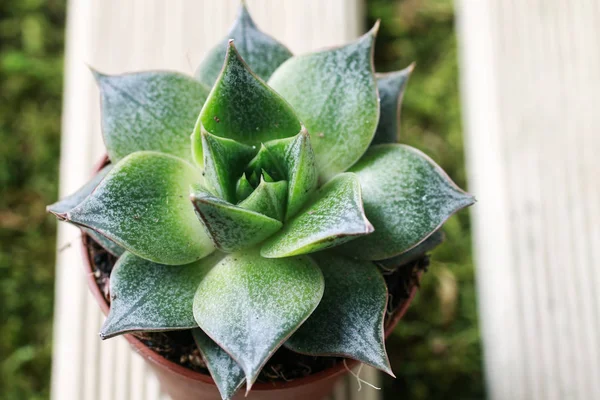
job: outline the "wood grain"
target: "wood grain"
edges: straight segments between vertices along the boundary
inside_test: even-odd
[[[470,188],[479,201],[473,210],[478,289],[487,381],[491,399],[600,399],[600,291],[600,158],[600,3],[596,0],[458,0],[457,4],[462,82]]]

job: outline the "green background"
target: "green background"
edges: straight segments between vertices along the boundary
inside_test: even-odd
[[[56,222],[45,211],[45,205],[55,201],[57,194],[65,14],[64,0],[1,0],[0,5],[0,353],[0,398],[5,399],[48,399],[51,356]],[[434,253],[433,260],[416,301],[389,341],[388,348],[398,380],[385,379],[386,399],[479,399],[484,397],[469,226],[468,213],[462,212],[446,224],[447,242]],[[377,43],[376,68],[381,72],[403,68],[413,61],[418,63],[410,82],[404,101],[402,120],[402,142],[418,147],[438,161],[460,186],[466,187],[458,91],[456,41],[451,0],[368,0],[368,25],[381,17],[382,25]]]

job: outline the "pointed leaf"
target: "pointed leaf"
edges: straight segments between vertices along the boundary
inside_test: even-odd
[[[227,400],[231,399],[244,383],[245,379],[244,372],[231,356],[220,347],[200,329],[193,329],[192,332],[194,339],[205,361],[211,375],[220,393],[223,400]]]
[[[189,137],[193,130],[199,113],[208,95],[208,89],[192,78],[179,73],[167,72],[143,72],[112,76],[94,73],[100,88],[102,108],[102,127],[105,144],[111,161],[115,163],[131,153],[144,150],[151,150],[171,154],[190,161],[192,160]]]
[[[234,358],[244,371],[247,379],[247,391],[252,386],[265,363],[289,336],[304,322],[317,306],[322,297],[324,286],[323,277],[319,269],[308,257],[304,256],[282,259],[263,259],[256,250],[230,254],[211,270],[199,285],[194,301],[194,315],[200,328]]]
[[[317,53],[293,57],[282,65],[269,80],[269,84],[291,104],[311,135],[311,143],[314,149],[319,176],[325,181],[342,172],[358,161],[373,139],[379,116],[379,108],[376,83],[372,63],[372,56],[377,25],[373,30],[355,42],[342,47]]]
[[[261,178],[266,182],[275,182],[275,179],[269,175],[267,171],[263,169],[262,168]]]
[[[455,212],[474,203],[474,198],[457,187],[441,168],[422,152],[408,146],[396,144],[386,144],[372,147],[365,155],[351,170],[356,173],[363,191],[363,198],[366,214],[375,228],[375,232],[367,237],[360,238],[338,249],[345,254],[362,259],[379,260],[393,257],[409,250],[419,244],[437,230]]]
[[[355,260],[326,252],[321,252],[311,256],[320,267],[325,279],[325,292],[319,306],[308,319],[292,336],[284,345],[292,350],[304,354],[319,356],[337,356],[355,359],[380,369],[393,376],[385,348],[384,321],[387,305],[387,286],[380,272],[372,262]]]
[[[190,197],[198,215],[204,224],[215,246],[223,252],[232,252],[253,246],[271,235],[282,227],[282,222],[259,213],[234,205],[214,196],[198,185],[191,187]]]
[[[196,130],[202,125],[205,130],[215,135],[232,139],[248,145],[253,145],[257,146],[266,141],[295,135],[300,131],[301,125],[291,106],[261,80],[252,73],[236,51],[234,44],[230,43],[228,49],[224,68],[201,111]]]
[[[238,202],[241,201],[245,200],[254,190],[254,189],[248,180],[246,176],[246,174],[244,174],[238,181],[236,185],[236,194]]]
[[[234,40],[241,55],[246,61],[252,70],[263,80],[267,80],[276,68],[287,59],[292,56],[291,52],[283,45],[257,28],[244,3],[242,3],[238,16],[233,26],[224,40],[211,50],[196,71],[195,76],[199,81],[210,87],[214,84],[222,68],[226,53],[227,44],[230,39]]]
[[[250,162],[247,167],[246,172],[247,175],[255,177],[257,180],[262,175],[264,170],[270,171],[271,174],[274,180],[282,180],[286,179],[286,175],[283,166],[278,158],[263,144],[261,144],[261,148],[254,158]],[[258,182],[250,182],[256,186],[260,183]],[[284,141],[288,139],[280,139]],[[274,142],[266,142],[270,144]]]
[[[47,211],[56,214],[66,213],[80,204],[98,185],[110,171],[114,165],[110,164],[103,168],[78,190],[74,193],[47,207]]]
[[[109,164],[103,168],[89,181],[74,193],[51,205],[47,206],[47,210],[61,218],[61,215],[71,210],[80,204],[93,191],[112,168],[113,164]],[[117,257],[123,254],[125,250],[119,245],[102,235],[88,228],[83,228],[82,226],[81,230],[90,236],[107,251]]]
[[[317,193],[314,202],[301,211],[299,215],[287,222],[282,230],[267,240],[261,250],[262,257],[276,258],[309,253],[339,245],[353,239],[357,236],[366,235],[372,232],[373,228],[365,216],[362,203],[360,186],[357,178],[352,173],[345,173],[337,176],[320,189]]]
[[[381,74],[376,74],[380,101],[380,117],[376,132],[371,145],[386,143],[397,143],[399,135],[401,105],[404,92],[410,76],[414,68],[414,63],[400,71]]]
[[[443,243],[445,236],[441,229],[436,231],[425,240],[418,245],[407,251],[395,257],[383,260],[377,262],[381,267],[389,270],[394,269],[412,262],[415,261],[442,243]]]
[[[310,143],[310,137],[304,128],[299,134],[292,138],[281,139],[265,143],[265,145],[278,160],[278,164],[283,167],[285,176],[284,177],[288,182],[288,194],[286,215],[285,219],[288,220],[296,214],[313,194],[317,187],[318,183],[318,176],[315,161],[315,156]]]
[[[95,191],[76,208],[59,216],[68,221],[97,231],[138,256],[156,262],[166,264],[186,264],[204,257],[211,253],[214,249],[203,227],[194,214],[194,209],[187,196],[190,184],[201,181],[201,173],[191,165],[180,159],[170,155],[153,152],[136,152],[120,161],[98,186]]]
[[[128,332],[135,331],[166,331],[192,328],[197,327],[193,314],[193,300],[197,287],[210,268],[218,262],[222,255],[216,253],[199,261],[190,264],[177,266],[158,264],[138,257],[127,251],[117,262],[111,273],[110,282],[111,304],[109,314],[101,329],[100,336],[104,339]]]
[[[283,221],[285,214],[285,208],[288,185],[286,181],[270,182],[263,180],[250,196],[240,203],[239,207],[254,211],[280,221]]]
[[[202,145],[204,152],[204,168],[205,186],[213,193],[217,196],[229,202],[235,203],[237,198],[236,189],[237,180],[242,174],[246,166],[256,153],[255,149],[232,140],[212,135],[206,132],[202,132]]]

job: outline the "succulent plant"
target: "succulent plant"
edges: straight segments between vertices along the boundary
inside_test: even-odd
[[[118,258],[110,278],[111,308],[100,334],[104,339],[128,332],[193,329],[194,338],[224,399],[230,397],[245,383],[249,391],[267,361],[281,345],[301,354],[342,356],[364,362],[392,375],[384,344],[384,321],[388,292],[380,268],[392,268],[415,258],[440,242],[439,227],[456,211],[473,203],[473,197],[459,189],[435,163],[418,150],[397,143],[400,100],[413,67],[387,74],[374,74],[373,49],[378,26],[349,45],[296,57],[277,41],[258,30],[243,4],[239,16],[226,39],[212,50],[192,78],[175,72],[145,72],[111,76],[94,72],[101,94],[103,135],[111,163],[75,194],[47,208],[60,219],[79,226]]]

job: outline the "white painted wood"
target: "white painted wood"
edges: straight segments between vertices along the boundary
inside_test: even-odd
[[[461,74],[470,185],[479,202],[472,210],[480,313],[488,388],[491,399],[600,399],[600,291],[600,112],[600,1],[593,0],[457,0],[457,7],[461,61]]]
[[[72,193],[91,176],[93,165],[105,154],[101,137],[98,94],[87,64],[107,73],[154,69],[169,69],[191,74],[205,52],[225,35],[234,18],[239,2],[235,0],[220,1],[208,0],[69,0],[67,37],[60,188],[61,196]],[[97,334],[103,318],[85,284],[79,244],[79,231],[65,224],[59,224],[58,247],[52,381],[52,400],[168,400],[160,391],[158,383],[142,360],[132,352],[122,337],[101,342]],[[294,53],[302,53],[343,43],[358,36],[363,32],[361,0],[248,0],[251,12],[261,27],[287,44]],[[335,400],[376,400],[377,392],[365,388],[356,396],[345,383],[346,387]],[[364,368],[361,377],[377,385],[378,375],[371,369]]]

